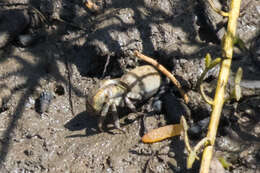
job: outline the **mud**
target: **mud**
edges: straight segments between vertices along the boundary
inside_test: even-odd
[[[15,24],[17,33],[12,34],[8,28],[4,28],[5,23],[10,23],[5,18],[1,18],[0,25],[6,32],[17,38],[19,34],[37,35],[33,43],[25,47],[17,45],[15,39],[4,40],[6,46],[0,50],[0,70],[0,172],[69,172],[73,173],[92,172],[198,172],[199,162],[197,160],[192,170],[186,170],[186,153],[183,141],[177,137],[153,144],[143,144],[140,139],[144,133],[152,129],[177,121],[180,113],[187,113],[188,124],[193,125],[210,115],[211,107],[206,104],[195,89],[196,82],[204,67],[204,57],[209,51],[214,59],[222,54],[220,44],[212,40],[216,39],[215,34],[204,34],[202,27],[196,19],[201,17],[196,12],[197,3],[175,0],[142,0],[126,1],[116,0],[92,1],[100,7],[97,11],[88,10],[82,1],[56,0],[41,1],[35,0],[11,0],[4,3],[28,3],[24,6],[8,6],[0,5],[2,10],[18,9],[30,10],[27,6],[32,6],[40,11],[46,18],[40,27],[31,27],[26,28],[21,24]],[[242,84],[244,97],[238,102],[230,102],[225,105],[223,112],[225,122],[221,125],[216,142],[215,155],[223,157],[233,165],[225,172],[255,172],[260,171],[260,130],[259,115],[260,109],[259,86],[260,76],[258,47],[260,19],[260,3],[256,0],[248,0],[243,7],[238,27],[238,34],[245,42],[251,53],[235,54],[232,66],[231,78],[239,66],[243,67],[244,73]],[[132,50],[138,50],[149,56],[153,57],[174,73],[190,97],[191,102],[187,105],[189,114],[183,108],[180,95],[174,86],[165,80],[166,94],[173,97],[173,102],[161,97],[162,104],[171,104],[160,111],[154,111],[153,104],[153,98],[137,106],[137,113],[129,112],[121,115],[120,125],[126,130],[125,134],[119,133],[113,127],[113,122],[107,121],[109,131],[100,133],[97,126],[98,118],[85,111],[85,101],[88,91],[104,78],[113,78],[122,76],[127,71],[145,63],[132,55]],[[44,91],[54,95],[47,109],[38,113],[35,108],[37,100]],[[218,70],[214,70],[206,77],[206,82],[212,83],[216,80]],[[173,107],[174,101],[179,107],[170,112],[168,107]],[[198,139],[192,139],[192,144],[196,143]],[[205,135],[205,131],[201,135],[201,139]]]

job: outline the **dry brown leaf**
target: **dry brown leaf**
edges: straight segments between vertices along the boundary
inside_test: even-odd
[[[183,127],[179,124],[175,124],[173,125],[169,125],[155,129],[149,132],[142,137],[142,141],[145,143],[152,143],[161,141],[168,138],[176,136],[181,134],[182,128]]]
[[[87,0],[85,3],[85,5],[90,11],[95,12],[99,11],[99,7],[94,3],[90,0]]]

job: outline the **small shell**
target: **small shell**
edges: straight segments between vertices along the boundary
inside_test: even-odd
[[[43,113],[48,111],[50,104],[53,98],[53,95],[49,92],[45,92],[47,91],[43,92],[42,92],[40,96],[37,100],[38,104],[36,107],[36,111],[40,113]]]

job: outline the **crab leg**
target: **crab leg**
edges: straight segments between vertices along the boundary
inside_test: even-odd
[[[120,127],[120,125],[119,119],[117,111],[116,104],[111,103],[113,104],[111,104],[112,113],[114,121],[114,123],[115,127],[124,133],[126,132]]]
[[[124,99],[127,106],[128,107],[132,110],[130,111],[136,112],[136,108],[130,99],[141,100],[142,98],[142,96],[141,95],[137,93],[129,92],[128,94],[127,92],[125,99]]]
[[[136,108],[132,102],[128,97],[125,97],[125,102],[127,106],[128,107],[132,110],[130,111],[136,112]]]
[[[128,98],[134,99],[137,100],[141,100],[142,98],[142,96],[140,94],[132,92],[128,92],[126,96]]]
[[[114,124],[116,128],[120,129],[119,117],[118,117],[116,105],[114,104],[111,105],[111,106],[113,118],[114,120]]]
[[[103,131],[103,126],[105,118],[108,112],[111,105],[111,102],[107,102],[103,107],[102,111],[100,115],[101,115],[98,123],[98,127],[100,131]]]

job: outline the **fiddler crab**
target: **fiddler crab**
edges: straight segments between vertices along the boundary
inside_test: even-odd
[[[136,112],[135,106],[133,101],[140,101],[148,99],[154,95],[159,89],[161,85],[161,77],[158,71],[153,67],[149,65],[145,65],[143,66],[139,66],[123,75],[121,78],[111,79],[106,79],[101,81],[95,88],[91,89],[88,96],[86,100],[86,107],[87,111],[96,115],[100,116],[98,124],[99,131],[103,131],[103,127],[104,121],[109,112],[111,112],[114,120],[114,125],[118,130],[125,132],[120,128],[119,117],[117,112],[117,108],[126,106],[132,110],[130,111]]]

